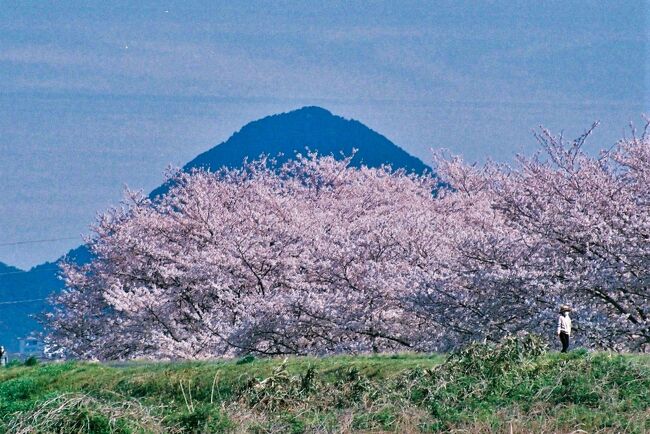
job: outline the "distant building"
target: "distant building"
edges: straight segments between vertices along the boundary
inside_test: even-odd
[[[34,335],[31,335],[24,338],[19,338],[19,351],[16,356],[21,360],[25,360],[30,357],[34,357],[38,359],[45,359],[45,345],[42,339],[38,336]]]

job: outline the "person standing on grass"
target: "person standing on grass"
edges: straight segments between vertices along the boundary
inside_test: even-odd
[[[3,346],[0,346],[0,366],[5,366],[6,364],[5,350]]]
[[[560,308],[560,315],[558,319],[557,335],[558,335],[562,345],[561,353],[566,353],[568,349],[569,345],[569,340],[571,333],[571,318],[569,317],[570,307],[566,305],[562,305]]]

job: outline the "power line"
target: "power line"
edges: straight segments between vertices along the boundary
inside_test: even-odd
[[[81,237],[77,236],[75,237],[63,237],[46,239],[32,240],[24,240],[9,242],[0,243],[0,246],[11,246],[29,244],[50,242],[54,242],[66,240],[77,240]],[[54,268],[50,267],[41,268],[37,270],[18,270],[0,273],[0,276],[26,273],[57,270],[59,268],[56,264]]]
[[[19,304],[22,303],[28,303],[32,302],[43,301],[47,300],[47,298],[38,298],[40,299],[36,299],[20,300],[12,301],[0,302],[0,305]]]
[[[67,240],[80,239],[79,235],[78,237],[65,237],[48,239],[32,240],[26,240],[10,242],[0,243],[0,246],[7,246],[27,244],[38,243],[51,242]]]

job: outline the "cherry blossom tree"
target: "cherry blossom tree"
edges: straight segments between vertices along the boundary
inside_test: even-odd
[[[524,330],[537,331],[543,304],[547,303],[531,285],[535,276],[526,266],[529,260],[527,241],[522,233],[511,229],[503,215],[493,206],[495,197],[490,184],[498,174],[493,167],[478,168],[464,165],[460,159],[439,160],[438,169],[449,188],[441,191],[429,207],[430,221],[426,235],[414,240],[417,250],[414,256],[418,277],[415,281],[416,290],[413,295],[412,308],[427,324],[436,324],[445,329],[445,335],[437,342],[427,342],[425,347],[446,350],[468,341],[488,339],[497,340],[506,335]]]
[[[54,340],[74,354],[83,357],[112,358],[143,357],[170,358],[196,358],[252,352],[264,354],[286,354],[373,351],[411,347],[417,327],[410,327],[411,315],[405,308],[409,268],[401,243],[408,210],[430,200],[435,180],[382,169],[350,169],[348,160],[310,156],[275,168],[265,160],[249,163],[242,169],[174,174],[169,193],[155,201],[131,192],[123,205],[104,214],[94,229],[96,234],[89,242],[96,259],[86,267],[66,266],[67,289],[56,301],[58,308],[51,318]]]
[[[467,200],[458,239],[451,242],[455,257],[447,267],[453,280],[465,276],[461,284],[472,287],[471,293],[483,294],[496,304],[487,317],[508,320],[508,333],[524,324],[527,329],[550,330],[554,311],[561,302],[571,303],[576,310],[578,331],[583,344],[614,349],[644,349],[650,344],[650,273],[650,168],[648,164],[650,152],[647,129],[642,136],[623,140],[614,148],[593,157],[582,149],[593,128],[575,141],[567,141],[543,129],[537,136],[542,150],[531,158],[520,156],[515,168],[489,163],[483,167],[469,166],[456,159],[440,161],[439,172],[454,190],[449,195],[460,201]],[[480,214],[472,224],[472,209]],[[444,281],[442,286],[448,290],[454,285]],[[480,325],[492,326],[486,317]],[[508,312],[519,319],[512,322]]]
[[[538,272],[555,285],[560,297],[575,304],[577,312],[583,319],[584,334],[598,346],[638,348],[650,344],[650,192],[648,159],[650,146],[647,135],[622,141],[612,151],[604,151],[595,159],[582,150],[590,131],[575,141],[567,143],[544,129],[538,137],[547,158],[520,159],[520,168],[510,174],[510,182],[497,184],[495,206],[507,219],[514,229],[542,240],[528,268]]]
[[[329,331],[327,335],[336,341],[321,344],[319,348],[331,351],[377,351],[400,348],[405,349],[412,348],[419,340],[418,333],[422,331],[422,325],[409,309],[406,301],[412,291],[413,272],[406,244],[410,237],[414,218],[425,213],[437,181],[431,177],[416,177],[388,171],[364,168],[358,170],[346,168],[337,173],[335,182],[328,182],[330,187],[320,191],[312,207],[318,220],[325,224],[311,224],[306,244],[307,254],[305,265],[306,303],[299,306],[300,312],[310,324],[314,321]]]
[[[436,175],[415,176],[387,168],[351,168],[349,158],[339,161],[331,157],[301,156],[280,166],[264,158],[235,169],[170,173],[170,191],[154,200],[136,192],[128,192],[123,203],[101,215],[88,242],[95,259],[86,266],[64,265],[67,289],[53,299],[54,309],[48,316],[52,342],[72,356],[103,359],[148,358],[203,358],[253,353],[267,355],[447,350],[470,340],[495,339],[524,331],[553,335],[557,307],[562,303],[572,304],[579,343],[595,347],[642,350],[650,345],[650,147],[647,130],[639,138],[635,134],[595,157],[583,150],[589,132],[572,142],[542,130],[537,136],[541,150],[531,157],[520,156],[513,167],[501,164],[469,165],[458,158],[436,158]]]

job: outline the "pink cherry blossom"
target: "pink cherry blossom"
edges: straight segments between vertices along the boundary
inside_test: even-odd
[[[128,190],[122,204],[100,215],[88,242],[95,259],[85,267],[67,263],[63,268],[67,289],[53,299],[53,311],[48,316],[51,342],[71,356],[101,359],[151,358],[188,359],[255,353],[267,355],[348,353],[406,350],[426,351],[445,350],[475,339],[497,340],[512,333],[537,332],[553,338],[557,307],[562,303],[573,305],[575,334],[579,344],[602,348],[642,350],[650,345],[650,145],[647,134],[626,139],[595,157],[583,150],[588,134],[570,143],[543,130],[537,135],[541,151],[530,158],[521,156],[513,167],[500,164],[468,165],[458,158],[435,157],[437,175],[416,176],[387,168],[350,168],[349,161],[310,154],[278,166],[266,158],[247,163],[240,169],[170,173],[170,191],[156,200]]]

